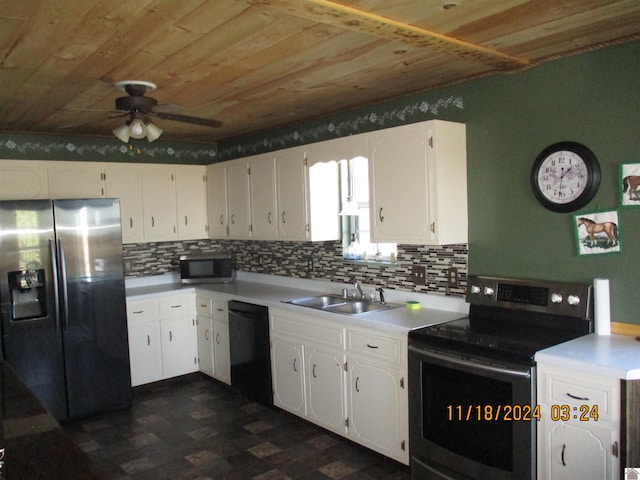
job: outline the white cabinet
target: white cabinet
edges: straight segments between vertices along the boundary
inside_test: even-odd
[[[49,162],[48,171],[48,178],[50,198],[94,198],[105,197],[105,181],[104,168],[103,164],[91,162]]]
[[[468,239],[466,160],[466,132],[464,124],[434,120],[377,131],[368,134],[369,156],[371,235],[373,241],[432,245],[458,243],[466,243]]]
[[[175,181],[173,168],[169,166],[155,166],[155,168],[144,171],[142,178],[142,187],[144,222],[144,237],[146,241],[165,241],[177,239],[177,230],[176,223],[177,217],[176,204]]]
[[[540,407],[540,421],[538,425],[538,453],[537,466],[539,479],[575,479],[612,480],[620,477],[620,435],[621,405],[620,380],[570,369],[538,363],[537,380],[538,403]]]
[[[226,166],[227,196],[228,216],[229,216],[228,225],[228,234],[229,238],[240,239],[248,239],[250,236],[250,203],[248,167],[245,160],[231,162]]]
[[[199,166],[185,165],[187,166],[175,166],[175,189],[176,193],[177,231],[178,238],[182,240],[198,239],[207,238],[208,233],[207,222],[207,191],[205,167]]]
[[[198,331],[198,355],[200,371],[225,383],[230,385],[230,367],[229,332],[227,300],[199,290],[196,295],[196,304]]]
[[[197,340],[194,299],[193,293],[168,294],[157,298],[127,301],[127,308],[131,375],[134,386],[197,371]]]
[[[127,311],[131,375],[132,387],[156,381],[163,378],[161,340],[158,304],[157,300],[143,300],[141,301],[127,301]]]
[[[139,165],[119,164],[105,166],[106,184],[106,196],[113,198],[119,198],[120,202],[122,233],[122,239],[123,243],[135,243],[144,241],[143,220],[142,191],[141,180],[141,170]]]
[[[376,451],[408,465],[409,460],[408,403],[408,394],[406,386],[407,366],[405,353],[407,349],[406,335],[379,332],[374,329],[347,328],[348,389],[348,403],[349,435],[351,439]]]
[[[227,197],[226,169],[222,163],[216,163],[206,167],[207,181],[207,207],[209,231],[208,229],[209,238],[226,238],[228,234],[227,227],[228,218]]]
[[[250,179],[251,228],[251,237],[258,240],[265,239],[275,239],[277,236],[277,221],[276,196],[275,185],[276,187],[275,166],[273,155],[268,155],[250,157],[249,164]]]
[[[274,405],[405,464],[409,465],[408,442],[408,395],[406,387],[407,363],[407,348],[406,333],[382,332],[375,328],[351,327],[329,320],[270,309],[271,356],[274,398]]]
[[[303,346],[301,341],[291,340],[278,335],[271,335],[271,350],[273,393],[274,405],[302,417],[306,417],[306,404],[304,374],[304,367]]]
[[[278,238],[284,240],[308,240],[309,223],[306,196],[307,172],[305,153],[303,149],[289,149],[276,152],[275,168],[276,174],[276,189],[278,212],[277,216],[278,232]]]
[[[0,200],[28,199],[45,199],[49,198],[49,192],[47,168],[47,163],[39,161],[0,160],[0,177],[2,180],[2,186],[0,189]]]

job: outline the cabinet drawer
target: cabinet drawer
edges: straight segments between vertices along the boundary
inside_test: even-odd
[[[129,323],[156,320],[159,318],[158,300],[144,300],[142,301],[126,301],[127,311],[127,318]]]
[[[159,312],[161,317],[190,314],[193,310],[193,302],[194,300],[192,295],[186,294],[188,295],[172,295],[165,298],[159,298]]]
[[[228,322],[228,304],[227,300],[220,300],[212,299],[212,314],[214,319],[220,321],[224,322]]]
[[[196,295],[196,313],[200,315],[211,317],[213,314],[213,300],[211,297],[203,295]]]
[[[618,380],[605,377],[598,377],[577,372],[575,376],[571,376],[543,371],[543,384],[542,401],[550,407],[556,405],[561,406],[565,405],[569,407],[571,418],[578,420],[583,411],[587,417],[592,408],[597,405],[598,421],[610,421],[619,417],[619,405]]]
[[[344,338],[344,331],[341,327],[324,323],[317,323],[310,320],[290,317],[277,315],[271,315],[271,327],[274,332],[279,332],[288,336],[296,336],[306,338],[311,340],[315,343],[321,343],[338,347],[343,349],[345,345]]]
[[[402,343],[400,339],[386,336],[372,334],[364,332],[348,330],[347,334],[348,338],[348,347],[351,352],[358,354],[364,354],[368,356],[373,356],[395,363],[401,362],[401,353]]]

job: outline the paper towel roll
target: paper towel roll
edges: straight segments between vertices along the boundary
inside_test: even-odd
[[[599,335],[610,335],[611,331],[610,310],[610,302],[609,281],[608,279],[596,278],[594,281],[594,288],[595,332]]]

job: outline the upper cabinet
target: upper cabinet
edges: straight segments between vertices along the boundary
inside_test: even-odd
[[[223,238],[227,236],[228,209],[227,202],[227,193],[226,170],[224,163],[215,163],[206,167],[207,183],[207,201],[208,223],[209,227],[208,231],[211,238]]]
[[[144,241],[142,193],[141,184],[141,171],[139,165],[123,164],[113,164],[105,167],[106,181],[106,193],[108,197],[120,199],[122,234],[123,243],[136,243]]]
[[[0,173],[2,180],[2,187],[0,190],[0,199],[5,200],[32,199],[45,199],[49,198],[48,174],[47,169],[47,162],[35,161],[5,160],[0,160]]]
[[[228,217],[227,228],[210,229],[209,238],[311,241],[336,240],[340,238],[339,214],[339,187],[337,162],[317,162],[310,166],[309,156],[314,151],[311,145],[304,148],[292,148],[268,154],[254,156],[210,166],[208,172],[215,174],[215,189],[210,176],[208,181],[210,222],[218,220],[222,228],[223,219]],[[224,178],[226,183],[222,182],[221,169],[225,170]],[[314,155],[315,160],[321,155]],[[224,189],[227,195],[222,195]]]
[[[172,166],[158,166],[150,171],[145,171],[142,177],[142,188],[144,223],[144,237],[146,241],[168,241],[177,239],[177,220],[175,180],[174,172]]]
[[[207,180],[205,167],[200,166],[185,165],[181,166],[175,166],[175,182],[178,238],[182,240],[207,238],[208,224],[206,204],[207,202]]]
[[[368,135],[369,155],[371,234],[373,241],[432,245],[462,243],[467,243],[466,129],[464,124],[434,120],[373,132]]]
[[[105,197],[105,183],[104,164],[89,162],[50,162],[47,168],[48,172],[49,190],[50,198],[90,198]]]

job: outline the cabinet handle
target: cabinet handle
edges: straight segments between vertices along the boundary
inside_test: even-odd
[[[293,361],[293,368],[294,372],[298,372],[297,367],[297,358],[294,358]]]
[[[589,398],[587,397],[583,397],[577,396],[567,392],[566,395],[573,399],[581,401],[589,401]]]
[[[268,217],[267,215],[268,223],[271,224],[272,222],[272,212],[268,212]]]
[[[185,214],[184,219],[184,225],[187,226],[188,224],[188,218]]]
[[[355,386],[356,392],[358,392],[359,394],[360,391],[358,387],[359,377],[357,377],[355,382]]]
[[[312,370],[312,374],[314,378],[318,378],[317,377],[315,372],[316,364],[314,364]]]
[[[131,216],[130,218],[130,228],[134,227],[133,226],[133,220]]]
[[[150,345],[150,337],[151,336],[147,335],[147,343],[149,347]]]
[[[215,342],[218,346],[220,344],[219,337],[219,333],[217,333],[215,338]]]
[[[135,314],[139,314],[144,313],[144,310],[139,310],[141,311],[134,311],[131,313]]]
[[[282,213],[282,223],[284,224],[286,223],[286,219],[285,217],[286,213],[284,210]]]
[[[209,338],[209,333],[208,329],[206,330],[205,331],[205,338],[208,342]]]
[[[383,208],[381,207],[379,210],[379,218],[380,222],[383,222],[384,220],[384,215],[383,217],[382,212]]]
[[[183,306],[180,304],[176,304],[178,305],[172,305],[171,308],[173,309],[177,308],[181,308]]]
[[[153,216],[152,215],[152,220],[151,224],[152,222],[152,227],[156,226],[155,225],[155,220]]]
[[[562,450],[561,453],[561,457],[562,465],[565,466],[566,466],[564,455],[565,454],[566,444],[563,444]]]
[[[379,346],[368,344],[367,343],[367,347],[373,349],[378,349],[379,347]]]
[[[225,310],[222,308],[217,308],[216,310],[220,312],[222,312]]]
[[[222,213],[219,218],[220,225],[224,225],[224,216]]]
[[[172,340],[172,331],[170,330],[169,334],[170,332],[170,343]]]
[[[430,231],[433,233],[435,233],[435,222],[432,222],[430,225]]]
[[[234,225],[235,225],[235,214],[232,214],[231,217],[231,224]]]

